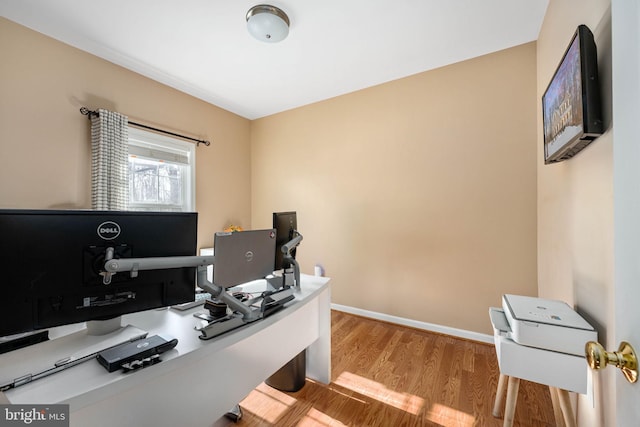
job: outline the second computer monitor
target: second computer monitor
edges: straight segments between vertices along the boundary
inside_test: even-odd
[[[274,272],[274,265],[276,238],[276,233],[274,229],[252,230],[240,232],[219,232],[214,235],[214,254],[213,283],[223,288],[228,288],[251,281],[264,278]]]
[[[273,227],[276,231],[275,270],[279,270],[288,268],[290,263],[283,259],[283,253],[281,250],[282,246],[297,236],[297,217],[295,211],[290,211],[288,212],[277,212],[273,213]],[[295,259],[296,250],[294,247],[290,254]]]

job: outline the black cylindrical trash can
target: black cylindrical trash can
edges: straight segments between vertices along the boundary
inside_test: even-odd
[[[304,350],[296,356],[265,381],[266,384],[278,390],[283,391],[294,392],[300,390],[305,385],[306,371],[306,350]]]

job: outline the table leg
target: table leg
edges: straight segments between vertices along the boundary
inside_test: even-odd
[[[570,400],[569,394],[568,390],[558,389],[558,396],[560,404],[564,418],[565,424],[568,427],[575,427],[577,426]]]
[[[515,377],[508,377],[508,382],[506,403],[504,420],[503,427],[511,427],[513,424],[519,386],[520,379]]]
[[[503,403],[505,393],[505,389],[507,385],[508,376],[504,375],[505,374],[500,374],[498,383],[496,396],[492,413],[493,416],[497,418],[501,417],[501,411]]]
[[[549,385],[549,389],[551,397],[554,414],[555,422],[557,427],[564,427],[564,423],[562,411],[559,400],[559,393],[558,395],[559,390],[555,387]]]

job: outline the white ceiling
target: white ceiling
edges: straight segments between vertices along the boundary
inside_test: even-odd
[[[255,119],[428,70],[536,40],[549,0],[279,0],[269,3],[284,10],[291,20],[289,37],[278,44],[263,43],[251,38],[246,29],[245,13],[259,0],[0,0],[0,15],[21,24],[247,118]]]

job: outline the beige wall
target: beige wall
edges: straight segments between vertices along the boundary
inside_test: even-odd
[[[231,222],[250,227],[250,122],[245,119],[23,27],[5,19],[0,17],[0,155],[0,208],[90,208],[90,148],[89,121],[78,112],[80,107],[113,109],[128,115],[132,120],[210,140],[213,144],[209,147],[199,146],[196,156],[197,188],[196,201],[199,214],[199,246],[211,246],[213,233]]]
[[[313,264],[320,263],[333,280],[332,299],[335,303],[395,316],[489,334],[488,307],[499,305],[502,293],[536,295],[536,144],[535,43],[531,43],[254,121],[252,125],[252,216],[254,226],[269,226],[271,211],[297,210],[299,228],[305,237],[298,255],[304,272],[313,272]]]
[[[585,24],[593,31],[598,51],[599,67],[605,122],[609,130],[571,160],[553,165],[544,165],[542,161],[542,119],[538,111],[538,256],[539,296],[563,300],[575,306],[598,330],[601,342],[608,348],[617,348],[608,333],[607,325],[613,326],[614,289],[613,284],[613,134],[610,129],[611,120],[611,21],[608,0],[567,0],[550,2],[537,44],[538,78],[537,98],[540,99],[578,25]],[[597,401],[595,410],[584,396],[579,399],[578,424],[582,426],[614,425],[610,398],[613,394],[612,372],[603,372],[599,377]]]
[[[547,167],[542,162],[542,129],[539,101],[577,24],[586,23],[597,37],[606,121],[611,125],[610,0],[551,1],[537,44],[524,45],[252,122],[1,18],[0,22],[0,208],[89,208],[89,123],[78,111],[81,106],[110,108],[128,114],[131,119],[212,140],[212,146],[197,149],[197,202],[200,246],[209,246],[213,232],[232,222],[248,227],[269,227],[271,211],[296,210],[304,240],[298,255],[305,273],[319,262],[333,279],[334,303],[489,334],[487,307],[498,304],[502,292],[536,295],[568,301],[597,326],[606,348],[617,348],[611,336],[613,320],[613,136],[610,130],[572,160]],[[613,425],[613,369],[600,376],[595,410],[581,396],[578,407],[580,425]]]
[[[213,140],[212,146],[197,149],[197,208],[200,214],[199,245],[209,247],[212,233],[231,222],[254,228],[270,226],[271,211],[296,209],[305,239],[299,255],[304,272],[311,272],[314,264],[320,262],[334,279],[333,302],[376,312],[478,332],[491,333],[486,308],[499,304],[503,292],[536,295],[536,203],[535,44],[528,44],[252,122],[0,18],[0,50],[4,54],[0,72],[0,180],[0,208],[89,208],[89,123],[77,110],[82,106],[116,109],[135,120]]]

